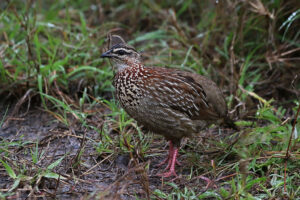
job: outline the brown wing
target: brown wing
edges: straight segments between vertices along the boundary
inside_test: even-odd
[[[156,69],[157,74],[152,77],[152,82],[158,90],[155,93],[151,94],[155,96],[161,101],[160,105],[165,107],[169,107],[184,114],[194,120],[212,120],[221,118],[223,115],[216,106],[212,105],[215,103],[213,99],[215,98],[224,99],[222,93],[218,93],[212,98],[209,90],[215,89],[219,90],[212,81],[202,76],[197,75],[187,72],[169,69],[169,70],[164,69],[160,74]],[[205,86],[209,83],[208,87]]]

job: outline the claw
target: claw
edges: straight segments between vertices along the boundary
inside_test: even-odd
[[[178,176],[175,171],[176,170],[171,170],[169,171],[161,174],[157,174],[157,176],[160,176],[165,178],[173,176],[178,177]]]

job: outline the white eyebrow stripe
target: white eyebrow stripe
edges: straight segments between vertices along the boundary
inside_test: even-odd
[[[114,51],[112,52],[116,53],[118,51],[122,51],[120,50],[124,51],[129,54],[129,53],[133,52],[131,49],[129,50],[125,48],[117,48],[112,50]]]

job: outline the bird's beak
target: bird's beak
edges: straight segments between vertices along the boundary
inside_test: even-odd
[[[111,50],[109,50],[105,52],[101,55],[101,58],[105,58],[105,57],[109,58],[113,56],[109,53],[111,53]]]

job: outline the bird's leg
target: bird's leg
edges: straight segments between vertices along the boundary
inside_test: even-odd
[[[168,162],[168,164],[165,169],[165,170],[169,169],[171,165],[173,152],[174,150],[174,146],[171,140],[169,142],[169,150],[168,157],[156,166],[159,167]],[[176,164],[181,165],[181,164],[180,162],[176,160]]]
[[[164,177],[166,177],[164,178],[172,176],[173,174],[176,178],[177,176],[177,175],[175,171],[176,157],[177,159],[178,151],[178,147],[173,147],[173,150],[172,155],[169,162],[170,163],[169,170],[168,172],[161,174],[158,175]]]
[[[170,164],[171,157],[173,153],[173,144],[171,140],[169,142],[169,148],[168,157],[156,166],[159,167],[168,162],[168,165],[166,169],[168,169]]]
[[[165,170],[170,169],[173,163],[172,163],[174,159],[173,156],[174,158],[174,152],[176,149],[177,153],[176,154],[174,168],[176,163],[177,165],[181,166],[181,163],[176,159],[178,154],[178,149],[176,146],[174,149],[174,146],[171,140],[169,143],[171,151],[169,151],[169,155],[167,159],[168,159],[168,164],[165,169]]]

